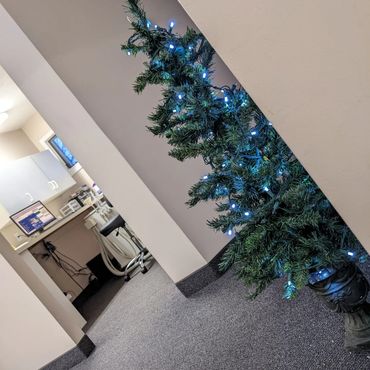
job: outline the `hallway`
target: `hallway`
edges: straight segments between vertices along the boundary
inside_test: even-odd
[[[370,368],[370,355],[353,355],[343,349],[342,317],[331,312],[306,288],[294,302],[282,301],[280,282],[276,282],[254,301],[245,300],[245,288],[230,272],[188,300],[180,293],[157,263],[146,275],[139,275],[122,288],[108,308],[87,333],[97,346],[94,353],[86,361],[73,368],[77,370],[186,370],[195,369],[234,370],[238,369],[263,370],[323,369],[342,370],[350,369],[363,370]]]

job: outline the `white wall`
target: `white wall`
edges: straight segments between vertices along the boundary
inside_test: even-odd
[[[205,34],[222,58],[267,116],[360,240],[366,249],[370,252],[370,192],[370,147],[369,143],[370,131],[369,119],[370,115],[370,2],[366,0],[279,0],[236,0],[227,2],[219,0],[179,0],[196,24]]]
[[[0,317],[0,326],[2,335],[0,335],[0,369],[9,370],[36,370],[73,348],[75,344],[58,323],[5,260],[0,254],[0,288],[1,294]]]

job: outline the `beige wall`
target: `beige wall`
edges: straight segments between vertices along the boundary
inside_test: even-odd
[[[0,164],[6,162],[18,159],[38,152],[37,148],[33,144],[30,140],[22,130],[18,130],[10,132],[0,134]]]
[[[185,9],[203,32],[232,71],[272,122],[276,128],[366,248],[370,252],[370,196],[367,190],[370,186],[370,128],[369,124],[370,110],[370,2],[366,0],[306,0],[302,1],[290,0],[236,0],[227,2],[219,0],[179,0]]]
[[[132,91],[132,83],[142,69],[143,58],[129,58],[120,51],[120,44],[124,42],[131,33],[122,4],[123,0],[87,0],[69,1],[49,0],[46,7],[44,0],[3,0],[2,3],[89,113],[126,159],[200,252],[206,260],[210,260],[227,242],[227,238],[207,227],[206,220],[214,216],[213,204],[203,205],[190,209],[185,205],[188,189],[207,171],[201,161],[193,160],[181,163],[169,157],[167,153],[169,148],[163,139],[153,137],[145,128],[148,123],[147,116],[160,99],[159,89],[151,88],[139,97]],[[144,3],[153,22],[167,24],[170,19],[175,19],[177,23],[176,29],[182,31],[192,23],[176,0],[145,0]],[[221,80],[229,80],[233,77],[226,68],[220,66],[217,77]],[[47,120],[49,124],[53,126],[53,121]]]
[[[55,318],[76,344],[80,341],[83,335],[82,328],[87,322],[79,313],[41,266],[35,259],[28,250],[19,255],[15,253],[5,239],[0,234],[0,253],[7,261],[32,291]],[[6,334],[5,332],[0,332],[0,341],[2,336],[1,333]]]
[[[48,137],[53,135],[53,131],[50,127],[40,115],[37,111],[32,117],[26,121],[22,129],[29,139],[37,148],[40,151],[47,149],[47,148],[42,140]]]
[[[50,313],[42,304],[0,254],[0,288],[1,294],[0,317],[0,324],[2,335],[0,335],[0,369],[8,370],[36,370],[73,348],[75,344]]]

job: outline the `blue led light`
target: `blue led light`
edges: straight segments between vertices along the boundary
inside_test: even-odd
[[[169,47],[170,49],[174,49],[175,48],[173,44],[170,44]]]
[[[268,125],[271,126],[272,126],[272,122],[269,121]]]
[[[131,52],[129,51],[127,51],[127,55],[130,56],[131,54]]]
[[[158,25],[155,24],[154,27],[156,30],[158,27]]]
[[[208,179],[208,176],[206,175],[204,176],[203,177],[204,180]]]
[[[227,232],[227,235],[232,236],[233,232],[232,228],[231,230],[230,228]]]
[[[226,95],[224,98],[225,103],[226,102],[230,101],[229,100],[229,99]]]
[[[202,76],[204,80],[207,76],[207,74],[205,71],[202,75]]]
[[[231,206],[232,209],[235,209],[236,208],[236,204],[234,203],[232,203]]]
[[[244,211],[244,214],[246,217],[250,216],[250,212],[246,211],[245,213]]]
[[[256,136],[257,134],[257,130],[256,132],[255,130],[251,132],[251,134],[252,136]]]
[[[189,47],[188,45],[188,49],[191,50],[194,48],[190,45]]]
[[[177,109],[173,109],[173,113],[176,113],[177,111]]]
[[[171,21],[169,25],[171,29],[172,28],[175,26],[175,22],[173,21]]]
[[[182,94],[178,94],[178,99],[182,100],[181,99],[183,98],[183,95]]]
[[[346,253],[350,256],[354,256],[354,252],[349,251]]]
[[[269,190],[270,189],[266,186],[264,186],[263,189],[264,191],[268,192]]]

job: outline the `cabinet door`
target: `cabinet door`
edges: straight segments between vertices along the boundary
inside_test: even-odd
[[[44,195],[51,192],[51,187],[48,183],[48,179],[45,175],[30,157],[25,157],[2,166],[0,169],[0,201],[7,211],[11,214],[15,213],[38,200],[44,200]]]
[[[48,179],[49,183],[51,183],[53,188],[53,195],[61,194],[76,184],[75,180],[71,176],[68,171],[56,157],[48,150],[35,154],[31,156],[32,159],[37,165],[45,175]]]

